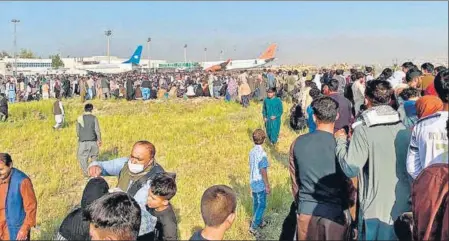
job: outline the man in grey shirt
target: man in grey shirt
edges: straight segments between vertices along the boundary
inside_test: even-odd
[[[91,103],[85,105],[84,110],[85,110],[84,114],[78,117],[76,127],[79,146],[78,147],[77,157],[79,161],[85,176],[87,176],[88,160],[95,161],[97,160],[99,153],[99,148],[102,144],[101,139],[101,134],[99,124],[97,117],[92,114],[93,106]]]

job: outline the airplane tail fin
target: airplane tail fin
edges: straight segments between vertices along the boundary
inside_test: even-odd
[[[260,59],[271,59],[275,57],[276,52],[277,48],[277,44],[271,44],[262,54],[259,58]]]
[[[140,62],[142,51],[142,45],[139,45],[133,54],[130,58],[130,59],[122,63],[127,64],[129,63],[138,65]]]

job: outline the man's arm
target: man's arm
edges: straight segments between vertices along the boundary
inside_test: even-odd
[[[123,157],[119,158],[107,161],[94,161],[89,164],[88,169],[93,166],[97,166],[101,168],[101,176],[119,176],[120,172],[129,159],[128,157]]]
[[[99,142],[103,141],[101,139],[101,133],[99,124],[98,120],[99,119],[95,117],[95,132],[97,137],[97,141]]]
[[[348,148],[347,142],[346,135],[335,138],[337,143],[336,150],[336,156],[341,167],[346,176],[350,178],[356,177],[359,173],[360,169],[364,166],[368,159],[368,143],[366,139],[366,135],[364,130],[362,126],[358,126],[354,131],[349,147]]]
[[[422,164],[420,159],[419,150],[418,134],[417,131],[419,128],[417,125],[413,130],[409,147],[408,152],[406,164],[407,168],[407,171],[413,179],[416,179],[422,170],[423,169]]]
[[[292,187],[291,189],[294,201],[295,200],[296,200],[299,189],[299,184],[298,186],[296,175],[297,171],[297,167],[295,162],[294,153],[294,148],[296,141],[295,141],[291,144],[290,148],[289,161],[289,170],[292,183]]]
[[[27,178],[22,181],[20,188],[20,192],[23,200],[23,205],[25,213],[25,218],[21,228],[20,227],[18,237],[20,233],[27,236],[30,229],[36,225],[37,200],[34,191],[33,186],[30,179],[28,178]]]
[[[64,112],[64,110],[63,105],[61,101],[59,102],[59,106],[61,110],[62,115],[66,114]]]
[[[268,178],[267,169],[269,166],[268,160],[266,156],[264,156],[260,162],[259,161],[258,167],[260,170],[262,177],[263,180],[265,185],[267,195],[268,194],[269,194],[271,190]]]

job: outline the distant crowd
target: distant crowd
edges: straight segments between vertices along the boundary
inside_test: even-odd
[[[344,70],[321,70],[313,75],[298,71],[276,72],[267,69],[259,73],[244,71],[233,73],[195,73],[182,76],[173,74],[97,76],[79,77],[63,76],[62,91],[48,89],[48,95],[58,98],[54,106],[56,128],[62,128],[60,116],[64,114],[61,98],[77,95],[84,101],[96,97],[107,99],[113,96],[130,100],[140,99],[207,96],[238,101],[246,108],[251,100],[262,101],[261,117],[265,128],[252,131],[253,148],[248,150],[249,180],[253,211],[248,230],[256,239],[264,239],[261,229],[268,227],[281,230],[280,240],[449,240],[449,155],[448,151],[449,105],[449,70],[426,63],[419,67],[406,61],[397,72],[387,68],[377,75],[368,67],[362,71],[352,70],[345,75]],[[106,161],[97,161],[102,143],[100,123],[93,113],[94,105],[86,103],[83,114],[76,119],[76,131],[78,143],[77,159],[85,176],[90,178],[79,205],[69,212],[55,234],[55,240],[178,240],[177,218],[171,203],[177,192],[176,174],[165,170],[156,159],[156,146],[148,141],[138,141],[133,145],[129,156]],[[37,202],[30,178],[23,172],[12,167],[12,156],[0,152],[0,239],[29,240],[30,230],[36,223]],[[293,130],[307,133],[299,135],[290,145],[288,170],[291,178],[291,205],[282,227],[273,227],[267,205],[272,189],[268,172],[271,162],[264,148],[270,146],[277,150],[284,105],[290,105],[289,124]],[[204,227],[192,233],[190,240],[222,240],[236,219],[237,194],[232,188],[224,185],[215,185],[204,190],[200,206]],[[115,188],[109,187],[103,176],[116,176],[119,180]],[[8,100],[13,103],[18,94],[15,88]],[[5,93],[2,93],[1,106],[8,103]],[[43,76],[33,84],[50,82]],[[17,84],[8,79],[8,86]],[[119,90],[122,83],[126,91]]]

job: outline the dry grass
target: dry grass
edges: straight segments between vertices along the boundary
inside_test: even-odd
[[[215,184],[224,184],[232,186],[238,192],[238,203],[237,218],[232,229],[226,234],[225,239],[253,239],[248,230],[252,209],[252,201],[249,192],[249,179],[248,154],[253,145],[250,136],[254,129],[264,127],[261,115],[261,104],[251,103],[250,108],[246,109],[235,103],[227,103],[217,100],[200,100],[177,100],[145,102],[105,101],[93,101],[95,108],[94,113],[98,116],[103,137],[100,160],[129,155],[132,144],[138,140],[144,139],[153,142],[157,149],[156,159],[167,170],[177,173],[178,192],[173,201],[179,222],[178,226],[181,239],[189,239],[194,230],[204,225],[200,213],[200,198],[206,188]],[[12,154],[14,165],[28,174],[33,182],[38,200],[38,228],[32,232],[32,239],[50,239],[69,210],[80,201],[82,191],[87,180],[83,177],[76,156],[77,142],[74,124],[78,115],[82,113],[83,106],[78,99],[65,101],[67,127],[60,131],[53,131],[54,119],[52,113],[52,101],[21,103],[10,105],[10,120],[6,123],[0,123],[0,150]],[[266,239],[278,239],[283,221],[292,201],[287,163],[287,155],[289,146],[297,135],[287,127],[287,111],[283,117],[283,123],[279,142],[277,147],[264,146],[270,160],[269,177],[272,187],[272,193],[269,197],[266,214],[274,223],[262,232]],[[110,184],[115,184],[116,178],[109,178]],[[290,109],[285,105],[284,110]]]

